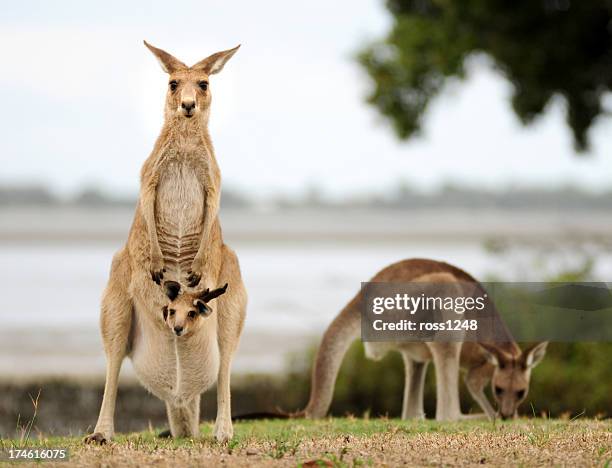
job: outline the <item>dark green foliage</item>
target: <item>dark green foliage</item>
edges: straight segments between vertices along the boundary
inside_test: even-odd
[[[387,7],[393,18],[393,25],[386,38],[361,52],[359,60],[374,81],[374,88],[367,100],[392,122],[396,134],[403,139],[419,133],[424,113],[432,98],[438,94],[449,77],[464,78],[466,58],[475,53],[485,53],[513,86],[512,107],[522,122],[527,124],[543,113],[551,98],[556,95],[562,96],[567,106],[567,122],[573,133],[576,150],[588,150],[588,130],[602,111],[602,96],[612,88],[612,2],[608,0],[467,0],[463,1],[441,0],[387,0]]]
[[[528,400],[532,402],[537,414],[542,411],[558,416],[564,413],[575,415],[583,411],[590,416],[604,415],[608,417],[612,417],[612,369],[610,365],[612,353],[612,343],[551,343],[546,356],[540,365],[533,372],[531,388]],[[523,407],[523,411],[528,412],[527,408]]]

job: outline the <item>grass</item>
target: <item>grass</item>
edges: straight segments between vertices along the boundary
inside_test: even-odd
[[[65,447],[70,449],[70,465],[191,466],[195,465],[258,466],[333,466],[464,465],[494,465],[532,466],[537,465],[612,466],[612,422],[582,419],[572,420],[526,419],[508,422],[467,421],[455,423],[438,423],[434,421],[405,421],[386,419],[335,418],[316,421],[304,420],[272,420],[235,423],[235,438],[227,444],[217,444],[212,437],[212,424],[203,424],[201,429],[202,437],[197,439],[157,439],[155,431],[117,435],[112,443],[101,447],[82,445],[82,437],[47,437],[31,438],[27,443],[28,447]],[[23,440],[0,440],[4,448],[23,445]]]

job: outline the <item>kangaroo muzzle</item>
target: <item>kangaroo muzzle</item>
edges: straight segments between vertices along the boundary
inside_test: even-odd
[[[180,111],[185,117],[189,118],[193,116],[197,110],[195,89],[188,83],[182,91],[181,98]]]

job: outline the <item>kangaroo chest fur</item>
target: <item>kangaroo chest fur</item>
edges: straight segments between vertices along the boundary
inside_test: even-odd
[[[202,233],[204,210],[206,199],[202,181],[198,179],[198,171],[194,158],[184,157],[179,153],[179,157],[169,159],[165,164],[157,187],[155,213],[159,244],[163,254],[165,266],[169,274],[180,280],[189,269],[199,247]]]
[[[182,406],[214,385],[216,381],[219,367],[219,353],[216,329],[216,319],[212,320],[189,336],[177,338],[166,327],[161,327],[146,315],[141,315],[136,312],[130,357],[137,377],[148,390],[159,398],[176,406]]]

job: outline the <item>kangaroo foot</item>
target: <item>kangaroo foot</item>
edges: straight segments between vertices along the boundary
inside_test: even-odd
[[[100,432],[96,432],[86,436],[83,440],[83,442],[87,444],[93,444],[102,445],[107,443],[107,438]]]
[[[220,421],[219,418],[216,422],[213,433],[216,440],[221,443],[224,443],[232,439],[233,435],[233,428],[231,420],[221,419]]]

